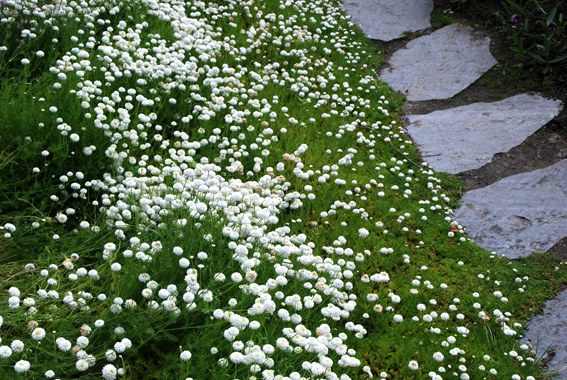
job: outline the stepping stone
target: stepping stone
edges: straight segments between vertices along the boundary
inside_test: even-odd
[[[380,79],[386,82],[395,90],[407,96],[407,100],[413,101],[450,98],[466,88],[497,63],[489,50],[490,38],[482,33],[462,24],[451,24],[428,35],[420,37],[409,42],[406,47],[395,52],[388,61],[389,67],[384,68]]]
[[[561,378],[567,378],[567,331],[565,327],[567,324],[567,291],[564,291],[555,298],[547,301],[542,314],[534,316],[532,320],[528,323],[528,329],[521,342],[527,344],[530,337],[533,348],[537,353],[537,358],[542,357],[545,351],[549,347],[556,352],[555,356],[549,363],[551,369],[560,370],[559,374]]]
[[[461,207],[454,211],[454,219],[466,228],[467,234],[481,247],[513,259],[530,255],[534,251],[546,251],[567,235],[567,202],[567,159],[545,168],[508,177],[484,188],[467,192],[460,201]]]
[[[402,37],[407,32],[414,32],[426,29],[431,27],[430,20],[430,14],[434,8],[432,0],[344,0],[342,6],[345,11],[351,16],[351,22],[360,26],[368,38],[377,40],[388,41]]]
[[[425,115],[416,115],[407,117],[410,123],[407,130],[421,152],[423,158],[434,170],[448,172],[454,174],[465,171],[479,168],[490,162],[495,154],[508,151],[519,144],[559,114],[563,106],[561,101],[545,99],[539,95],[520,94],[501,101],[490,103],[475,103],[468,105],[440,111],[435,111]]]

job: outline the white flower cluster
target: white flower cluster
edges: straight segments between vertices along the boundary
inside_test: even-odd
[[[80,221],[79,228],[97,234],[103,229],[114,232],[102,245],[97,269],[74,268],[82,262],[78,253],[39,271],[38,305],[32,296],[21,298],[20,289],[10,288],[9,309],[34,315],[49,307],[74,316],[105,309],[96,321],[85,320],[79,333],[54,338],[58,351],[76,356],[75,370],[85,372],[100,360],[112,362],[134,345],[127,336],[107,343],[112,347],[96,353],[88,337],[92,327],[103,330],[106,321],[143,309],[167,317],[184,318],[200,311],[222,326],[222,343],[230,349],[210,349],[223,355],[217,364],[243,366],[267,380],[318,376],[346,380],[348,369],[362,364],[348,338],[364,339],[368,333],[364,325],[350,320],[362,307],[391,327],[426,323],[428,333],[469,335],[468,320],[476,316],[459,313],[457,297],[450,306],[439,306],[434,296],[449,286],[416,275],[408,292],[387,290],[396,276],[366,263],[365,257],[392,258],[398,250],[384,245],[368,249],[355,248],[375,235],[384,237],[391,230],[416,239],[429,216],[450,211],[438,180],[426,166],[414,171],[404,157],[393,157],[375,165],[375,178],[363,184],[350,175],[376,159],[374,147],[383,141],[397,144],[402,151],[412,143],[390,117],[385,95],[371,105],[374,77],[366,76],[352,82],[348,67],[336,67],[332,59],[311,57],[309,50],[344,56],[355,65],[365,52],[349,40],[351,32],[339,25],[343,17],[333,1],[279,1],[279,8],[291,11],[291,17],[264,12],[253,1],[202,2],[143,0],[148,13],[142,23],[99,19],[102,9],[95,3],[68,3],[88,31],[70,39],[77,45],[65,53],[49,71],[57,78],[53,88],[72,92],[85,117],[85,130],[67,124],[56,106],[49,107],[59,132],[89,156],[100,150],[112,161],[112,172],[88,181],[81,171],[60,176],[61,187],[74,198],[89,199],[91,192],[99,197],[92,201],[107,225],[99,228],[92,219]],[[350,235],[329,238],[332,242],[318,248],[314,240],[282,223],[283,219],[315,204],[315,192],[327,186],[344,189],[345,200],[333,200],[315,213],[325,225],[347,214],[365,224]],[[310,144],[302,143],[286,149],[279,163],[270,150],[280,149],[286,133],[318,122],[323,128],[340,119],[339,129],[325,132],[327,139],[343,143],[348,136],[356,147],[323,151],[331,157],[320,168],[304,163]],[[280,105],[281,98],[268,90],[276,86],[291,92],[314,110],[307,120],[299,111]],[[143,289],[135,295],[113,288],[112,297],[96,292],[102,282],[112,282],[125,275]],[[436,362],[466,354],[461,348],[449,348],[457,339],[450,335],[426,357]],[[68,17],[69,9],[25,4],[34,14]],[[17,339],[0,348],[0,358],[7,359],[24,351],[24,343]],[[493,314],[505,335],[517,334],[508,325],[510,314],[494,310]],[[417,213],[401,211],[394,198],[425,205]],[[102,378],[111,380],[124,373],[112,363],[102,366]],[[418,200],[412,186],[417,180],[428,181],[426,199]],[[73,208],[57,212],[54,219],[62,225],[77,216]],[[253,23],[234,30],[242,39],[231,34],[241,10]],[[278,46],[278,59],[260,59],[267,44]],[[105,5],[113,15],[133,4],[117,1]],[[156,23],[168,25],[172,41],[152,31]],[[281,375],[280,371],[292,354],[302,363]],[[34,341],[45,339],[46,331],[36,323],[30,333]],[[252,340],[269,323],[278,324],[274,334]],[[360,282],[373,289],[361,302],[355,285]],[[20,359],[14,367],[17,372],[29,371],[30,363]],[[407,303],[421,315],[406,315],[398,310]],[[410,249],[400,256],[400,265],[411,265]],[[174,263],[167,276],[160,275],[160,263]],[[182,350],[179,359],[188,362],[197,351]],[[7,239],[18,230],[9,222],[3,226]],[[89,140],[92,131],[99,132],[105,141],[95,144]],[[419,363],[411,359],[407,368],[418,372]],[[301,18],[305,24],[309,16],[313,27],[295,25]],[[493,295],[505,304],[508,299],[496,290]],[[376,205],[363,207],[371,193]],[[115,336],[127,334],[123,327],[114,328]],[[178,113],[182,105],[191,105],[191,112]],[[236,288],[229,301],[222,291]],[[384,185],[392,174],[398,185]],[[427,266],[416,267],[426,278]],[[101,34],[94,32],[94,21],[100,26]],[[483,310],[477,317],[490,319]],[[468,378],[463,364],[461,379]],[[13,23],[14,15],[1,20]],[[372,376],[370,366],[362,370]],[[379,301],[378,292],[388,296]],[[155,237],[169,234],[168,240]]]

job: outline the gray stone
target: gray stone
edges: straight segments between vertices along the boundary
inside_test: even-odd
[[[433,10],[433,0],[344,0],[342,5],[343,9],[351,16],[350,22],[359,25],[366,35],[371,39],[386,41],[394,40],[403,36],[405,32],[413,32],[422,30],[431,27],[430,20],[430,14]]]
[[[520,342],[527,344],[530,337],[531,343],[536,352],[537,358],[542,357],[548,348],[553,349],[556,353],[553,359],[549,363],[551,370],[558,370],[561,378],[567,378],[567,291],[563,291],[557,297],[547,301],[544,309],[543,314],[537,315],[528,323],[528,330]]]
[[[530,255],[534,251],[546,251],[562,238],[567,236],[567,166],[567,160],[563,160],[546,168],[507,177],[487,187],[467,192],[461,199],[461,207],[454,211],[454,219],[466,228],[467,234],[481,247],[513,259]]]
[[[466,88],[497,63],[489,50],[490,38],[484,34],[469,27],[459,24],[451,24],[428,35],[420,37],[409,42],[406,47],[395,52],[388,61],[389,65],[382,70],[382,75],[380,79],[388,83],[394,90],[406,95],[408,100],[412,101],[450,98]]]
[[[518,145],[544,125],[558,115],[563,106],[560,100],[549,100],[537,95],[520,94],[501,101],[490,103],[475,103],[468,105],[440,111],[435,111],[426,115],[416,115],[407,117],[410,124],[407,129],[422,154],[423,159],[436,171],[444,171],[454,174],[465,171],[479,168],[490,162],[496,153],[505,152]]]

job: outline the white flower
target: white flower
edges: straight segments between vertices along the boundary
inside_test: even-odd
[[[59,349],[64,352],[65,352],[69,351],[72,347],[72,346],[71,342],[63,338],[58,338],[56,341],[57,344]]]
[[[19,360],[14,366],[15,371],[19,373],[22,373],[28,371],[30,368],[30,364],[28,361],[24,360]]]
[[[418,362],[414,360],[413,360],[409,362],[408,367],[412,370],[417,370],[419,367]]]
[[[192,356],[191,352],[187,350],[186,350],[182,352],[180,356],[181,360],[186,361],[188,361]]]
[[[256,330],[261,327],[261,326],[260,322],[256,321],[251,321],[253,322],[250,322],[249,326],[252,330]]]
[[[13,352],[18,353],[22,352],[24,348],[24,343],[20,340],[14,340],[11,345],[11,348]]]
[[[117,370],[115,366],[110,364],[108,364],[104,366],[102,370],[102,377],[107,380],[115,380],[117,375]]]
[[[183,268],[188,268],[190,264],[189,260],[185,258],[181,258],[179,261],[179,266]]]
[[[69,136],[72,141],[74,142],[78,142],[80,139],[79,135],[74,133]]]
[[[125,345],[121,342],[116,342],[114,346],[114,351],[116,351],[116,353],[123,353],[126,349]]]
[[[46,334],[44,329],[42,328],[37,328],[33,330],[32,334],[32,338],[35,340],[42,340],[45,336]]]
[[[310,369],[313,374],[314,375],[316,376],[324,374],[326,372],[326,368],[322,365],[318,363],[311,363],[311,365]]]
[[[104,249],[111,252],[115,250],[116,249],[116,245],[113,243],[107,243],[104,245]]]
[[[516,331],[508,328],[504,328],[503,330],[505,335],[509,336],[513,336],[516,335]]]
[[[193,302],[194,298],[195,298],[194,294],[190,292],[186,292],[183,296],[183,298],[184,302],[189,303]]]
[[[439,362],[443,361],[444,357],[444,356],[441,352],[437,352],[433,354],[433,358],[437,361]]]
[[[108,349],[105,354],[105,357],[108,361],[112,361],[116,360],[117,356],[115,351],[111,349]]]
[[[88,368],[89,367],[87,361],[83,360],[85,359],[81,359],[76,362],[76,366],[77,370],[82,371],[86,371]]]
[[[20,300],[18,297],[14,296],[8,299],[8,301],[10,308],[15,309],[19,308],[20,304]]]
[[[31,306],[35,305],[35,300],[31,298],[28,297],[23,300],[23,305],[28,307]]]
[[[213,293],[210,291],[206,291],[202,298],[206,302],[212,302],[213,300]]]
[[[277,339],[276,342],[277,347],[281,349],[281,350],[285,350],[289,347],[289,343],[286,339],[282,337]]]
[[[78,337],[76,342],[79,347],[82,348],[86,348],[89,344],[89,339],[85,336],[81,336],[79,337]]]
[[[158,293],[158,296],[162,299],[166,299],[170,297],[171,295],[171,293],[166,289],[160,289]]]
[[[6,346],[0,346],[0,357],[1,359],[5,359],[11,356],[12,355],[12,351],[10,347]]]

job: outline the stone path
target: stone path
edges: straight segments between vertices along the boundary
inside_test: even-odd
[[[360,26],[366,34],[368,38],[383,41],[390,41],[401,37],[407,32],[415,32],[430,28],[430,14],[433,10],[433,0],[372,0],[368,1],[352,0],[343,0],[343,8],[351,17],[351,22]]]
[[[388,66],[382,70],[382,75],[380,79],[388,83],[394,90],[402,93],[411,101],[451,98],[466,88],[497,63],[489,50],[490,39],[481,33],[467,26],[459,24],[451,24],[428,35],[412,40],[403,48],[394,53],[388,62]]]
[[[565,332],[567,329],[567,321],[564,320],[567,313],[567,291],[564,291],[554,298],[546,302],[546,306],[544,310],[543,314],[537,315],[530,321],[528,333],[521,339],[521,343],[531,343],[538,354],[537,357],[541,357],[545,351],[549,346],[553,347],[555,351],[555,356],[551,362],[555,369],[560,370],[560,374],[564,379],[567,374],[567,341],[565,338]],[[550,321],[557,321],[551,324]]]
[[[461,207],[455,211],[454,219],[466,226],[468,235],[480,246],[513,259],[530,255],[534,251],[546,251],[567,235],[567,207],[557,207],[567,204],[567,160],[563,160],[546,168],[516,175],[505,178],[487,187],[467,192],[460,201]]]
[[[483,188],[466,192],[461,201],[462,206],[455,211],[455,219],[467,228],[467,232],[481,247],[514,258],[530,255],[535,251],[545,251],[567,235],[567,208],[561,206],[567,204],[567,159],[545,168],[510,176]],[[495,154],[508,151],[521,143],[557,115],[563,106],[559,100],[546,99],[536,94],[522,94],[492,103],[477,103],[422,115],[409,115],[407,130],[429,165],[436,170],[456,173],[479,168],[490,162]],[[409,42],[390,57],[380,74],[380,78],[411,101],[451,98],[469,86],[497,63],[489,50],[490,40],[487,36],[464,25],[452,24]],[[430,14],[433,8],[431,0],[344,0],[344,8],[351,16],[351,21],[360,25],[368,37],[389,42],[409,32],[428,29],[430,25]],[[539,356],[550,346],[558,353],[549,365],[560,370],[561,376],[567,376],[567,290],[548,302],[543,314],[532,318],[524,342],[530,337],[532,345],[539,348]]]
[[[498,102],[488,103],[477,103],[440,111],[435,111],[425,115],[415,115],[407,117],[410,123],[407,129],[422,154],[423,158],[433,170],[448,172],[454,174],[465,171],[479,168],[490,162],[496,153],[506,152],[518,145],[548,122],[558,115],[562,108],[561,101],[545,99],[538,95],[521,94]]]

